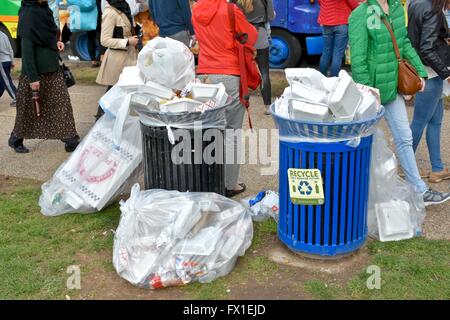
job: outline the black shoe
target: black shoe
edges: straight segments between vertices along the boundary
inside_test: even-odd
[[[246,191],[247,188],[245,184],[244,183],[240,183],[239,186],[243,187],[242,188],[241,190],[229,190],[227,189],[225,193],[226,197],[231,198]]]
[[[14,100],[10,103],[10,107],[16,107],[16,102],[18,101]]]
[[[65,151],[69,153],[74,152],[79,144],[80,143],[80,139],[79,136],[74,136],[76,137],[60,140],[65,143]]]
[[[29,153],[29,149],[26,148],[23,144],[23,139],[19,138],[13,134],[12,133],[8,141],[9,148],[10,147],[14,149],[16,153],[20,153],[24,154],[25,153]]]

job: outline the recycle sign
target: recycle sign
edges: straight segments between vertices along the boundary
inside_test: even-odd
[[[301,195],[311,195],[313,190],[313,189],[309,183],[309,182],[302,180],[299,184],[298,189]]]
[[[289,193],[291,201],[294,205],[322,205],[325,203],[325,199],[324,195],[322,174],[320,170],[316,169],[307,169],[289,168],[287,171],[288,177],[287,177],[289,185]]]

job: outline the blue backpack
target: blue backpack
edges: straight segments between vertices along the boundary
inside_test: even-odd
[[[67,0],[67,5],[70,6],[74,6],[79,8],[79,11],[84,12],[89,12],[96,8],[96,0]]]

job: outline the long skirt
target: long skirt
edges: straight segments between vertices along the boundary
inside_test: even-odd
[[[18,138],[27,139],[54,139],[59,140],[72,138],[78,135],[77,134],[70,97],[61,71],[43,75],[42,74],[40,84],[40,101],[41,117],[36,117],[35,110],[32,99],[32,92],[29,79],[25,76],[20,76],[17,98],[15,126],[13,132]]]

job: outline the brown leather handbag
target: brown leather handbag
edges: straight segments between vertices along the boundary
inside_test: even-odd
[[[384,17],[382,20],[389,32],[391,36],[393,44],[396,57],[398,61],[398,92],[404,95],[414,95],[422,89],[422,82],[421,78],[414,67],[406,60],[401,58],[399,48],[395,36],[391,27]]]

